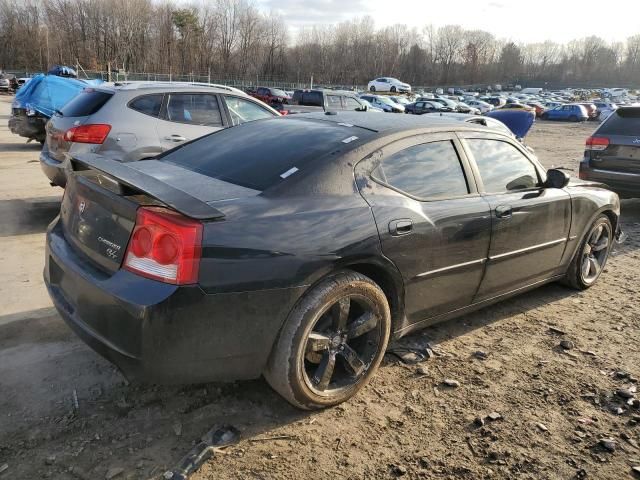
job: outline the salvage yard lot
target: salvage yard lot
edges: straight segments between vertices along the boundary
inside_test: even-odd
[[[390,478],[467,479],[496,478],[550,479],[591,478],[598,479],[633,478],[632,467],[640,464],[640,407],[616,409],[624,404],[615,391],[635,388],[640,374],[640,303],[638,299],[640,260],[640,200],[622,201],[623,228],[630,237],[611,257],[604,274],[593,288],[581,293],[553,284],[463,317],[431,328],[400,342],[431,345],[437,355],[416,366],[406,366],[390,354],[369,386],[348,403],[319,413],[304,413],[290,407],[262,381],[170,387],[128,385],[114,367],[94,353],[69,331],[51,306],[42,281],[45,228],[57,213],[62,191],[49,186],[37,163],[39,147],[11,135],[6,127],[11,97],[0,97],[0,369],[0,478],[103,479],[160,479],[210,428],[230,423],[242,432],[242,440],[205,464],[192,479],[249,478]],[[596,125],[537,122],[528,140],[545,166],[570,167],[576,175],[584,141]],[[444,387],[445,378],[459,382],[459,387]]]

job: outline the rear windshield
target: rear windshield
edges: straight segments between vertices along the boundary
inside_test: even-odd
[[[634,136],[640,136],[640,108],[622,108],[615,111],[601,126],[597,133],[600,134],[611,135]]]
[[[175,149],[160,157],[159,161],[164,161],[210,177],[252,189],[263,191],[274,186],[290,176],[298,174],[310,165],[312,161],[339,148],[344,147],[352,140],[371,135],[370,131],[352,127],[348,128],[332,123],[291,118],[284,117],[248,123],[219,131]]]
[[[114,94],[89,88],[83,90],[63,107],[62,106],[61,112],[64,117],[73,117],[88,116],[97,112]]]

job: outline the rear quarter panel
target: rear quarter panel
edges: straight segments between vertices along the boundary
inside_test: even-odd
[[[615,232],[620,215],[620,202],[617,194],[607,189],[596,186],[589,186],[586,181],[584,184],[575,184],[565,188],[571,197],[572,207],[572,219],[569,240],[563,256],[562,264],[566,266],[570,262],[592,223],[601,213],[606,212],[612,220],[613,227]]]

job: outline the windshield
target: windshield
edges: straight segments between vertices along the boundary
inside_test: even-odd
[[[390,106],[395,106],[395,103],[391,100],[385,97],[377,97],[380,102],[386,104]]]

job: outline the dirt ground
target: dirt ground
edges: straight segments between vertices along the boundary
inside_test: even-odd
[[[632,395],[640,375],[640,304],[638,300],[640,260],[640,201],[623,201],[623,227],[629,235],[627,243],[617,249],[597,285],[582,294],[554,284],[413,335],[410,342],[429,342],[438,355],[416,366],[406,366],[389,354],[371,384],[349,403],[318,413],[298,412],[274,394],[263,380],[178,387],[130,386],[113,367],[74,337],[51,307],[42,282],[44,230],[58,210],[61,190],[49,186],[37,163],[39,148],[7,132],[10,97],[0,97],[0,428],[0,479],[156,479],[176,464],[209,429],[228,423],[240,429],[242,441],[213,456],[192,478],[196,480],[215,479],[389,478],[460,479],[634,479],[632,467],[640,465],[640,408],[624,406],[615,390],[626,389]],[[576,169],[585,139],[596,125],[580,125],[539,122],[528,140],[544,164]],[[457,389],[442,386],[445,378],[459,381]],[[558,345],[563,340],[573,341],[574,347],[566,351]]]

